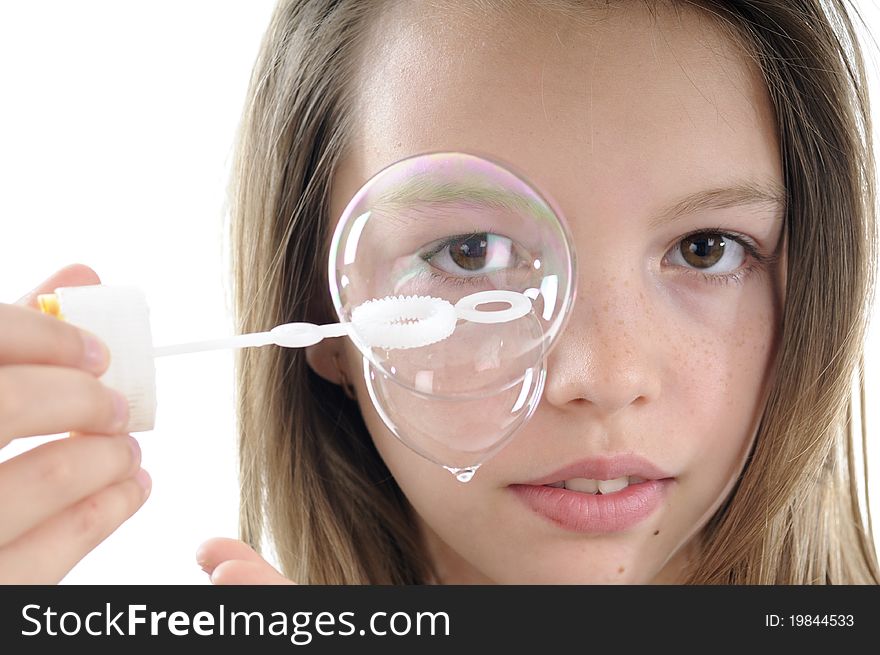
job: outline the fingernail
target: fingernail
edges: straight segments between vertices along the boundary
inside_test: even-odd
[[[81,334],[84,345],[84,366],[91,371],[97,373],[103,372],[106,368],[109,361],[109,354],[103,343],[95,336],[81,330]]]
[[[151,489],[151,485],[152,483],[150,475],[143,469],[139,469],[137,473],[134,476],[135,481],[142,487],[145,496],[148,495]]]
[[[141,458],[141,449],[137,440],[132,436],[128,434],[129,445],[131,449],[132,453],[132,461],[139,465]]]
[[[129,414],[129,410],[128,401],[125,395],[114,389],[110,389],[113,395],[114,409],[115,433],[119,433],[124,432],[128,422]]]

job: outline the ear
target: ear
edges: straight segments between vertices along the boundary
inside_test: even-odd
[[[336,343],[337,339],[325,339],[320,342],[306,347],[306,360],[308,365],[317,375],[334,384],[341,385],[342,381],[339,371],[334,360],[334,356],[338,356],[340,366],[345,366],[345,360],[344,355],[340,350],[339,345]]]

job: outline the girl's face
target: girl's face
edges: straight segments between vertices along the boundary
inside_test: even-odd
[[[696,534],[730,494],[752,444],[769,385],[784,286],[784,260],[761,262],[783,252],[783,206],[768,197],[784,184],[772,107],[759,73],[703,13],[664,9],[654,18],[638,3],[583,12],[583,24],[554,14],[486,17],[421,2],[401,4],[378,18],[360,66],[357,95],[359,130],[334,182],[333,216],[338,217],[351,197],[372,175],[397,160],[424,151],[451,150],[490,154],[511,164],[554,201],[568,221],[578,258],[578,297],[570,320],[549,357],[544,397],[529,424],[466,485],[413,452],[393,436],[373,409],[362,378],[359,352],[346,340],[345,364],[376,446],[417,513],[442,582],[555,583],[678,582],[685,563],[695,555]],[[573,463],[630,454],[641,456],[663,473],[656,508],[625,526],[593,522],[574,491],[552,490],[570,518],[561,521],[534,510],[513,485],[538,481]]]

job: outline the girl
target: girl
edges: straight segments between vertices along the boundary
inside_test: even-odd
[[[466,485],[411,450],[386,429],[367,396],[358,350],[346,339],[328,339],[306,349],[265,348],[240,350],[237,359],[242,498],[241,541],[206,541],[196,557],[215,583],[590,583],[877,584],[880,578],[866,500],[858,495],[855,449],[865,445],[860,398],[852,393],[853,377],[861,383],[861,357],[875,262],[874,169],[864,71],[851,17],[843,0],[592,2],[282,0],[276,9],[254,72],[239,144],[233,191],[232,242],[238,332],[251,332],[284,322],[335,323],[325,277],[331,234],[350,197],[379,170],[409,155],[438,150],[487,153],[521,171],[562,209],[578,255],[579,295],[573,315],[548,357],[545,396],[528,425]],[[75,455],[105,468],[100,478],[74,484],[69,472],[43,486],[51,507],[35,498],[0,538],[0,576],[43,571],[38,546],[65,532],[57,517],[92,510],[95,535],[107,532],[136,509],[149,485],[124,437],[86,437]],[[592,501],[612,508],[621,478],[628,484],[656,484],[658,503],[625,526],[588,516]],[[77,427],[112,433],[109,402],[80,370],[66,383],[81,390],[57,415],[77,416]],[[3,360],[39,352],[35,313],[7,306],[18,340]],[[55,362],[76,367],[83,353],[72,327],[57,325]],[[0,421],[5,436],[50,433],[49,429],[8,406]],[[277,572],[256,553],[270,542],[282,569]],[[74,268],[65,283],[94,283],[89,270]],[[24,376],[9,365],[0,381],[10,388]],[[584,500],[592,483],[608,498]],[[59,572],[75,558],[52,564]]]
[[[874,180],[865,79],[850,17],[843,3],[797,2],[280,2],[255,69],[237,160],[232,231],[240,332],[291,321],[335,322],[325,272],[330,235],[349,198],[376,172],[405,156],[439,149],[490,154],[515,166],[559,205],[571,228],[579,261],[579,299],[565,331],[550,354],[543,403],[521,432],[465,486],[407,448],[381,422],[365,393],[359,354],[348,340],[330,338],[302,352],[283,349],[241,350],[238,365],[243,540],[258,549],[268,533],[286,576],[300,583],[876,583],[880,580],[872,535],[861,519],[851,433],[859,410],[849,390],[860,360],[874,256]],[[660,508],[628,529],[585,534],[542,505],[539,486],[565,477],[612,478],[640,472],[625,456],[644,458],[668,480]],[[206,543],[199,556],[217,583],[273,575],[242,545],[222,541]],[[587,460],[608,476],[554,473]]]

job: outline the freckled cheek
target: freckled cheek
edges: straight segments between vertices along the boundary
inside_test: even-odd
[[[682,452],[690,453],[690,472],[713,477],[720,486],[739,471],[740,460],[751,440],[764,403],[767,381],[775,345],[777,317],[773,311],[769,288],[758,287],[743,290],[737,295],[720,295],[703,303],[674,343],[670,360],[677,363],[677,367],[668,369],[666,391],[678,397],[672,404],[679,408],[682,445]]]

